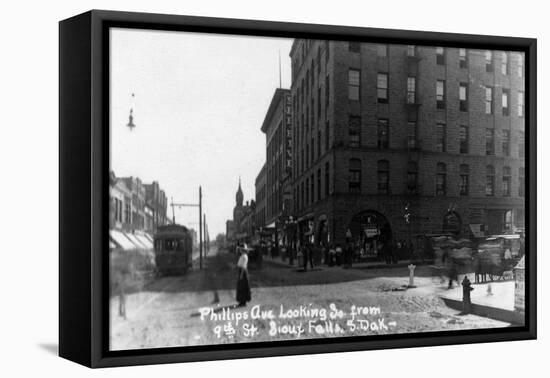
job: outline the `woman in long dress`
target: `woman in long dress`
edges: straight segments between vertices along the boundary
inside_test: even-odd
[[[236,295],[236,299],[239,306],[246,306],[246,302],[251,301],[251,295],[248,277],[248,268],[247,270],[248,263],[248,259],[247,252],[245,248],[239,248],[240,254],[239,259],[237,263],[238,277]]]

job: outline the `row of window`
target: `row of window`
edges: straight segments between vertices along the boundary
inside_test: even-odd
[[[348,119],[348,145],[351,147],[361,147],[361,116],[350,115]],[[390,139],[389,124],[389,120],[384,118],[377,119],[377,147],[380,149],[388,149]],[[440,152],[447,152],[447,127],[445,123],[437,123],[435,135],[435,151]],[[466,154],[470,152],[470,144],[469,127],[466,125],[459,125],[459,153]],[[417,148],[417,121],[409,121],[407,124],[407,133],[406,148]],[[486,155],[496,155],[495,129],[491,128],[487,128],[485,132],[485,150]],[[505,156],[511,156],[511,130],[507,129],[503,129],[502,131],[500,155]],[[525,141],[524,132],[518,132],[518,157],[522,158],[525,154]]]
[[[362,180],[361,178],[362,166],[360,159],[349,159],[349,165],[348,188],[349,193],[361,193],[362,189],[361,186]],[[386,160],[379,160],[377,163],[377,188],[378,194],[390,194],[390,163]],[[406,193],[410,195],[418,194],[419,190],[418,181],[418,162],[410,161],[407,166],[407,170]],[[437,163],[436,169],[435,186],[435,192],[436,196],[447,196],[447,165],[444,163]],[[470,166],[462,163],[459,167],[459,194],[466,197],[470,192]],[[485,175],[485,192],[486,196],[495,196],[495,170],[493,165],[487,165]],[[511,167],[505,166],[502,171],[502,196],[511,196],[512,184]],[[518,171],[519,180],[518,195],[523,197],[525,194],[525,172],[522,166]]]
[[[330,186],[330,165],[327,161],[324,166],[324,171],[319,168],[316,173],[314,172],[308,177],[306,177],[300,184],[295,185],[294,192],[294,202],[295,212],[302,209],[310,204],[320,200],[329,196]],[[324,188],[322,182],[322,175],[324,175]]]
[[[510,75],[510,52],[500,52],[501,56],[500,65],[500,73],[503,75]],[[485,58],[485,72],[495,72],[495,52],[491,50],[486,50],[484,54]],[[469,62],[469,50],[460,47],[459,52],[459,68],[468,68]],[[436,63],[439,65],[446,65],[446,49],[443,47],[436,47]],[[523,77],[524,73],[524,61],[522,55],[518,53],[517,70],[517,77]]]
[[[503,75],[510,75],[510,52],[500,52],[501,56],[500,65],[500,73]],[[495,68],[495,53],[491,50],[486,50],[484,54],[485,58],[485,72],[494,72]],[[459,59],[458,63],[459,67],[464,69],[468,68],[469,62],[469,50],[463,48],[459,48]],[[446,49],[443,47],[436,47],[436,64],[441,65],[445,65],[447,60],[446,57]],[[388,44],[377,44],[377,57],[388,57]],[[518,58],[517,73],[518,77],[523,77],[524,65],[522,54],[518,54]],[[360,51],[360,42],[349,42],[348,47],[350,52],[359,53]],[[412,57],[417,57],[417,49],[415,45],[407,45],[407,56]]]
[[[361,71],[357,69],[349,69],[348,74],[348,99],[354,101],[360,101],[361,85]],[[389,99],[389,83],[388,74],[379,72],[377,75],[377,103],[388,103]],[[445,109],[447,101],[446,88],[446,80],[436,80],[436,105],[437,109]],[[407,78],[406,104],[417,104],[416,77],[411,76]],[[468,83],[459,83],[459,109],[464,112],[468,111],[469,94],[468,87]],[[494,91],[493,87],[485,86],[484,105],[486,114],[494,114]],[[502,115],[507,116],[510,114],[510,89],[503,88],[501,97]],[[524,92],[517,92],[517,113],[519,117],[524,117]]]

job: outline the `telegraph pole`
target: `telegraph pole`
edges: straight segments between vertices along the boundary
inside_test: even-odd
[[[202,232],[203,234],[202,225],[202,217],[203,219],[202,212],[202,188],[203,187],[199,186],[199,265],[200,269],[202,269],[203,251]]]
[[[206,219],[206,215],[204,213],[203,216],[204,234],[205,253],[205,258],[208,252],[208,239]]]

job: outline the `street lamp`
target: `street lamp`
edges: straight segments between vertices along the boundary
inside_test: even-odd
[[[129,114],[129,121],[127,125],[125,126],[129,127],[130,131],[132,131],[136,126],[134,123],[133,118],[134,120],[133,112],[135,95],[133,92],[131,95],[132,101]]]

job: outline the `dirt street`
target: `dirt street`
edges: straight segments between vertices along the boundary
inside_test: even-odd
[[[235,309],[236,256],[223,253],[205,258],[205,270],[194,269],[184,276],[159,278],[145,286],[143,290],[128,295],[126,301],[127,318],[123,319],[117,315],[118,297],[111,298],[111,350],[277,340],[286,339],[419,332],[481,328],[505,327],[509,324],[471,315],[460,316],[457,311],[450,309],[439,299],[438,293],[446,287],[433,277],[429,267],[416,268],[415,288],[403,289],[409,281],[407,268],[370,269],[330,267],[324,266],[305,272],[277,263],[265,261],[261,270],[250,268],[250,281],[253,300],[245,307]]]

